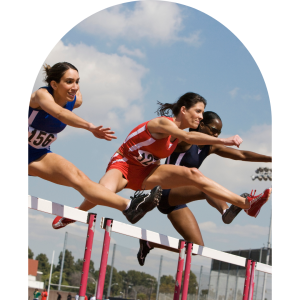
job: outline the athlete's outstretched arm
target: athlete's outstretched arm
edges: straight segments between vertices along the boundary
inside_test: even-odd
[[[236,160],[248,161],[253,162],[272,162],[272,157],[270,156],[264,155],[249,151],[235,149],[224,146],[215,145],[211,147],[211,153],[214,153],[222,157],[231,159]]]
[[[162,134],[167,134],[179,139],[180,141],[184,141],[190,144],[199,145],[214,145],[218,144],[220,145],[235,146],[240,147],[238,146],[242,143],[242,139],[237,135],[227,138],[218,138],[202,133],[194,131],[187,132],[177,127],[175,123],[171,121],[166,118],[157,118],[150,121],[147,126],[151,134],[155,133]]]
[[[49,93],[46,89],[40,89],[33,93],[30,103],[34,103],[38,108],[38,106],[48,113],[62,122],[70,126],[87,130],[93,133],[95,137],[108,140],[109,141],[117,137],[113,136],[114,132],[109,129],[111,128],[103,128],[102,125],[97,127],[91,123],[86,121],[67,109],[62,107],[55,102],[53,97]]]

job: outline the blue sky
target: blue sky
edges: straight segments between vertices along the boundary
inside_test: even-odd
[[[72,128],[65,130],[51,149],[70,160],[92,179],[98,181],[104,172],[110,157],[121,144],[130,131],[141,122],[156,117],[157,102],[174,102],[183,94],[189,91],[197,92],[208,100],[207,110],[217,111],[224,123],[223,137],[238,134],[245,140],[241,148],[271,155],[271,118],[270,103],[266,87],[257,65],[250,54],[240,41],[225,27],[214,19],[195,9],[173,3],[146,1],[120,5],[101,11],[82,21],[63,37],[52,50],[45,62],[51,65],[58,61],[71,61],[79,70],[81,80],[80,84],[84,103],[75,113],[97,125],[111,126],[116,132],[118,139],[110,143],[96,139],[87,132]],[[203,231],[204,239],[207,246],[221,250],[261,247],[266,244],[271,210],[271,201],[265,206],[257,219],[251,218],[242,213],[233,225],[227,226],[223,225],[219,213],[202,201],[190,205]],[[230,161],[211,156],[204,164],[202,170],[204,174],[237,193],[250,192],[252,188],[260,192],[265,188],[271,186],[270,182],[251,181],[250,177],[259,165],[271,167],[271,164],[262,164]],[[38,178],[29,178],[29,194],[55,201],[71,206],[77,206],[82,198],[77,192],[65,187],[59,187]],[[139,222],[139,226],[178,237],[166,217],[155,211]],[[119,220],[127,222],[122,214],[109,208],[97,207],[94,211],[104,216],[108,214]],[[33,90],[43,85],[41,71],[35,83]],[[130,190],[126,190],[121,194],[128,197],[134,193]],[[120,236],[120,243],[127,244],[126,239]]]

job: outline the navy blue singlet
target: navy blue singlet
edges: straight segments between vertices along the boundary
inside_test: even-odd
[[[57,139],[57,133],[61,132],[67,125],[49,114],[43,110],[34,109],[29,106],[28,123],[28,164],[36,160],[42,156],[47,153],[51,153],[50,149],[50,145]],[[65,104],[64,108],[72,111],[74,107],[76,100],[76,95],[74,100]],[[46,89],[53,97],[53,91],[52,87],[40,87]]]
[[[174,152],[166,159],[165,164],[169,164],[185,166],[191,168],[199,168],[204,160],[208,155],[209,154],[210,146],[206,145],[201,150],[197,145],[193,145],[185,152]]]
[[[184,166],[191,168],[199,168],[204,160],[209,154],[210,146],[208,145],[204,146],[201,150],[197,145],[193,145],[185,152],[174,152],[166,159],[165,164],[170,164]],[[163,191],[161,199],[157,207],[161,213],[166,214],[170,214],[173,210],[177,210],[188,206],[186,204],[174,206],[170,206],[168,202],[168,197],[171,189],[165,189]]]

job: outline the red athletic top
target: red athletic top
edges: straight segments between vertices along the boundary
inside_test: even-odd
[[[40,300],[46,300],[48,295],[48,293],[46,292],[42,292],[41,297],[42,295],[42,299]]]
[[[178,139],[175,139],[172,143],[170,140],[171,136],[161,139],[154,139],[151,135],[147,127],[148,121],[139,125],[131,131],[124,142],[119,149],[119,152],[125,157],[133,163],[140,166],[147,166],[154,163],[160,159],[168,157],[175,149],[178,143]],[[173,121],[173,119],[169,117],[165,117],[170,120]]]

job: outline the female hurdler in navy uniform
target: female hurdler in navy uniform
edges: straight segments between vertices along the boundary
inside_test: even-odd
[[[161,213],[166,214],[174,227],[177,231],[185,240],[190,241],[196,244],[204,246],[204,244],[198,224],[193,214],[186,204],[196,200],[206,199],[209,204],[217,209],[221,213],[223,222],[229,225],[242,209],[232,204],[229,209],[226,202],[210,197],[195,187],[190,186],[171,189],[163,190],[162,196],[158,208]],[[273,157],[259,154],[249,151],[235,149],[220,145],[207,145],[203,146],[193,145],[181,141],[177,146],[175,150],[166,160],[165,164],[179,165],[191,168],[199,168],[206,157],[213,153],[229,159],[256,162],[271,162]],[[221,132],[222,126],[221,118],[214,112],[206,111],[203,115],[203,119],[200,123],[197,129],[190,129],[190,131],[198,131],[213,136],[218,137]],[[140,265],[144,265],[146,256],[153,247],[161,248],[166,248],[158,244],[140,240],[140,248],[137,257]],[[240,196],[245,197],[249,194],[245,193]],[[256,216],[260,213],[258,209]]]
[[[111,207],[122,211],[125,215],[134,211],[138,218],[143,216],[147,212],[155,207],[160,197],[160,191],[156,188],[151,191],[150,196],[144,202],[145,196],[136,197],[131,201],[115,194],[103,186],[92,181],[82,172],[71,163],[59,155],[51,152],[50,146],[57,138],[57,134],[63,130],[68,125],[78,128],[85,129],[93,133],[95,137],[109,141],[116,138],[110,128],[97,127],[74,114],[72,110],[80,106],[82,102],[81,95],[79,88],[79,77],[78,70],[70,63],[65,62],[56,64],[51,67],[47,65],[44,67],[46,74],[45,82],[49,85],[41,88],[31,95],[29,110],[28,143],[29,161],[29,175],[39,177],[57,184],[73,187],[92,203]],[[56,230],[74,221],[64,218],[57,217],[53,225]],[[131,221],[129,216],[128,220]]]

